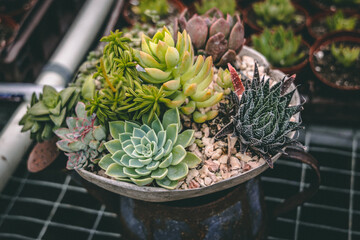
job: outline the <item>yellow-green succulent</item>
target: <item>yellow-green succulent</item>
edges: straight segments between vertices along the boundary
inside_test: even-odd
[[[162,30],[157,32],[152,39],[143,34],[141,48],[141,50],[134,51],[139,61],[143,69],[139,74],[140,78],[144,81],[162,87],[167,93],[168,97],[165,102],[166,106],[170,108],[174,108],[179,107],[184,114],[192,114],[195,122],[203,122],[216,117],[217,111],[199,111],[199,109],[211,107],[220,101],[223,97],[223,93],[214,91],[209,85],[213,80],[214,74],[212,66],[213,62],[211,57],[204,58],[203,56],[198,56],[195,62],[193,49],[190,37],[185,30],[183,33],[178,32],[176,42],[167,28],[165,26]]]

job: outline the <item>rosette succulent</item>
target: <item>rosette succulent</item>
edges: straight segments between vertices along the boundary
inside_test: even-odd
[[[330,32],[342,30],[348,31],[351,31],[355,29],[358,19],[356,16],[347,18],[345,17],[343,12],[339,10],[334,15],[326,17],[326,23],[328,28]]]
[[[286,77],[270,87],[269,79],[265,80],[264,76],[261,81],[256,63],[255,65],[254,76],[250,85],[247,81],[244,89],[237,94],[234,91],[232,99],[235,101],[235,114],[232,118],[231,122],[216,134],[216,138],[231,134],[239,140],[240,146],[240,151],[244,153],[245,151],[250,150],[254,152],[266,160],[269,166],[273,168],[271,157],[280,152],[283,152],[283,148],[290,145],[296,145],[300,144],[296,140],[289,137],[290,133],[301,128],[301,122],[297,122],[291,119],[293,115],[302,110],[302,105],[297,105],[291,106],[289,105],[294,94],[295,90],[285,93],[294,79],[293,77]],[[232,77],[234,82],[242,82],[236,73]]]
[[[238,14],[233,17],[227,13],[226,20],[223,16],[222,12],[215,8],[214,8],[200,16],[195,14],[189,19],[187,16],[187,10],[184,10],[175,24],[175,29],[186,30],[191,38],[194,49],[196,51],[196,55],[212,56],[214,62],[216,66],[224,66],[228,63],[235,61],[237,55],[240,51],[245,42],[244,35],[244,27]]]
[[[73,109],[79,98],[80,92],[79,88],[73,87],[68,87],[58,93],[52,86],[45,85],[43,88],[43,93],[39,95],[38,99],[35,93],[32,96],[31,102],[29,107],[26,113],[18,124],[23,125],[22,132],[29,131],[31,132],[31,138],[39,142],[50,139],[54,136],[53,131],[62,126],[64,122],[65,118]]]
[[[110,132],[114,140],[105,143],[106,148],[110,153],[101,159],[99,166],[105,170],[107,175],[122,181],[129,181],[141,186],[150,184],[155,180],[159,186],[169,189],[173,189],[177,186],[178,181],[186,177],[190,168],[196,167],[201,161],[197,156],[192,153],[185,150],[193,141],[194,130],[186,130],[180,133],[181,127],[179,112],[177,108],[166,111],[161,122],[157,116],[149,125],[145,124],[141,125],[135,122],[123,121],[110,122]],[[147,116],[144,116],[143,122],[147,122]]]
[[[213,8],[217,8],[224,14],[229,14],[233,15],[235,13],[236,7],[236,1],[234,0],[225,0],[221,1],[217,0],[202,0],[194,3],[196,10],[199,14],[204,14],[209,10]]]
[[[162,30],[157,32],[152,39],[144,35],[142,39],[141,50],[135,52],[140,64],[144,70],[139,72],[140,78],[144,81],[160,87],[159,91],[166,91],[163,95],[156,94],[159,96],[165,96],[161,101],[169,108],[174,108],[179,107],[184,114],[193,114],[193,117],[196,122],[202,122],[212,119],[217,115],[217,111],[196,111],[196,109],[202,109],[210,107],[216,104],[222,99],[223,93],[218,93],[213,90],[209,86],[213,79],[212,57],[209,57],[204,60],[203,56],[198,56],[194,64],[194,55],[190,37],[185,30],[182,34],[178,32],[176,44],[168,29],[165,26]]]
[[[302,47],[302,39],[301,35],[295,35],[292,30],[286,30],[281,26],[271,30],[269,29],[265,29],[264,32],[259,35],[253,35],[252,38],[253,44],[255,49],[262,53],[273,66],[278,67],[287,67],[295,65],[301,61],[306,58],[306,54]]]
[[[265,0],[265,1],[254,3],[253,9],[257,17],[257,24],[262,27],[267,26],[271,26],[277,24],[288,24],[294,21],[296,9],[292,4],[290,0]]]
[[[337,63],[338,63],[346,68],[352,67],[356,62],[359,58],[360,54],[360,47],[346,47],[342,44],[340,44],[337,48],[335,43],[334,42],[331,46],[331,52]]]
[[[67,165],[67,169],[78,169],[86,166],[89,160],[94,163],[97,163],[100,159],[105,148],[104,143],[106,139],[106,130],[104,126],[99,125],[97,120],[96,115],[88,116],[85,110],[85,103],[79,102],[75,109],[76,117],[67,117],[66,122],[68,128],[60,128],[54,131],[55,133],[60,139],[56,144],[59,149],[65,152],[68,157]]]

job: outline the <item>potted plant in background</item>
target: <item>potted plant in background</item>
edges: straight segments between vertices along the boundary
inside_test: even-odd
[[[135,25],[137,23],[149,23],[163,25],[167,24],[171,21],[171,17],[176,17],[176,15],[180,13],[185,7],[181,1],[177,0],[162,0],[158,1],[152,0],[143,0],[141,1],[130,1],[125,4],[123,12],[123,16],[126,22],[131,26]],[[165,20],[169,21],[167,23],[163,22]]]
[[[228,14],[233,15],[235,14],[235,10],[237,9],[237,5],[235,0],[227,0],[223,1],[209,0],[208,1],[200,0],[201,1],[197,1],[194,3],[195,9],[198,14],[202,15],[209,11],[210,9],[215,8],[219,9],[224,15]]]
[[[308,59],[309,45],[303,40],[301,35],[294,35],[294,32],[291,30],[286,30],[281,26],[276,28],[270,29],[265,29],[264,32],[258,35],[253,35],[251,40],[253,45],[255,49],[262,53],[266,57],[273,67],[278,69],[283,72],[288,74],[300,72],[308,63]]]
[[[305,9],[293,3],[289,0],[266,0],[253,3],[250,7],[246,8],[243,12],[244,17],[244,21],[256,32],[261,32],[266,27],[270,28],[277,25],[281,25],[285,28],[292,28],[296,32],[300,32],[305,25],[308,14]]]
[[[298,144],[293,132],[301,128],[299,113],[302,109],[300,97],[293,84],[294,78],[269,69],[265,59],[257,52],[244,46],[238,57],[242,60],[240,75],[229,63],[228,70],[214,69],[212,56],[195,55],[191,37],[186,30],[178,32],[175,40],[166,26],[151,38],[143,34],[140,48],[130,47],[131,39],[124,37],[118,30],[101,39],[107,43],[101,54],[92,53],[82,67],[74,83],[59,93],[47,85],[39,97],[34,96],[28,111],[20,123],[24,126],[22,131],[31,131],[31,137],[40,141],[55,138],[57,148],[67,153],[67,169],[74,169],[86,180],[117,194],[120,202],[119,213],[122,228],[128,237],[143,239],[149,238],[164,239],[171,237],[182,237],[188,239],[198,239],[215,233],[232,238],[245,237],[255,239],[262,238],[267,224],[258,176],[275,162],[285,150],[289,157],[310,164],[318,174],[318,168],[314,159],[303,151],[285,148]],[[274,216],[298,205],[316,192],[319,182],[319,175],[316,182],[308,189],[292,197],[274,211]],[[255,59],[259,61],[261,68],[254,63]]]
[[[327,33],[332,33],[338,31],[357,31],[360,27],[360,15],[347,11],[339,10],[335,12],[326,12],[320,13],[308,19],[307,20],[307,25],[308,31],[313,38],[316,39]]]
[[[359,53],[360,41],[359,34],[350,32],[336,32],[338,33],[331,34],[324,37],[315,42],[310,51],[310,65],[313,72],[317,77],[320,80],[331,87],[343,90],[356,90],[360,89],[360,81],[358,75],[351,75],[356,72],[360,65]]]

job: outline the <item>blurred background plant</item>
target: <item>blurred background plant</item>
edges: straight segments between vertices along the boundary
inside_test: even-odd
[[[302,35],[295,35],[292,30],[285,30],[282,26],[271,29],[266,29],[259,35],[252,35],[252,43],[255,49],[262,53],[273,66],[278,67],[287,67],[292,66],[298,63],[306,57],[306,53],[301,47]]]
[[[336,62],[346,68],[352,67],[355,63],[355,62],[359,60],[360,51],[360,47],[347,47],[342,44],[341,44],[337,47],[335,43],[334,42],[331,46],[331,52],[332,54],[336,60]]]
[[[349,31],[354,30],[358,20],[357,17],[345,17],[343,11],[339,10],[333,15],[327,17],[326,19],[326,23],[328,28],[330,32],[342,30],[346,30]]]
[[[221,1],[215,0],[199,0],[201,1],[197,1],[194,3],[197,13],[199,13],[201,15],[206,13],[209,10],[213,8],[215,8],[219,9],[222,13],[226,15],[227,14],[234,15],[234,14],[236,10],[236,1],[234,0],[225,0]]]

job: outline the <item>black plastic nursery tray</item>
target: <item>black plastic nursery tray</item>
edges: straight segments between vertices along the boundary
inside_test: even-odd
[[[116,215],[91,197],[84,188],[80,186],[66,174],[49,170],[36,174],[29,173],[26,169],[26,162],[22,161],[14,175],[10,179],[0,196],[0,239],[16,239],[27,240],[40,239],[61,240],[65,239],[90,240],[100,239],[104,240],[121,238],[121,231],[118,227]],[[321,166],[322,182],[319,192],[311,200],[295,210],[277,219],[269,233],[268,240],[315,239],[340,240],[345,239],[351,240],[360,239],[360,129],[346,129],[308,126],[306,131],[302,132],[301,139],[308,148],[309,152],[319,160]],[[267,207],[271,208],[287,197],[297,192],[308,185],[310,175],[308,168],[304,165],[280,159],[276,162],[274,170],[267,170],[262,176],[263,188],[265,193]]]

